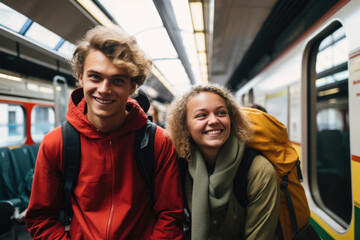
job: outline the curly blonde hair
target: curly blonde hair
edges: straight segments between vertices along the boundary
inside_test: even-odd
[[[177,97],[171,104],[168,109],[166,119],[166,127],[175,149],[179,157],[189,159],[193,148],[195,144],[190,135],[186,120],[186,110],[187,104],[190,98],[202,92],[211,92],[216,94],[223,98],[226,104],[228,110],[231,123],[231,133],[238,137],[241,140],[245,142],[250,141],[253,133],[250,124],[247,119],[242,113],[231,92],[226,88],[217,84],[212,84],[211,83],[194,86],[187,92],[181,96]]]
[[[73,54],[71,62],[72,68],[76,78],[78,79],[83,72],[85,60],[91,50],[98,50],[100,51],[111,60],[116,67],[123,71],[140,87],[150,75],[152,67],[152,61],[138,45],[134,36],[129,35],[118,26],[114,25],[109,27],[102,26],[98,26],[91,29],[87,32],[82,40],[78,44]]]

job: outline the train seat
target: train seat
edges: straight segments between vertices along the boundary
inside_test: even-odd
[[[20,198],[18,198],[18,192],[15,174],[9,148],[0,148],[0,195],[0,234],[6,233],[10,229],[14,230],[11,219],[14,215],[16,209],[23,210],[25,207]]]
[[[0,166],[1,180],[2,184],[1,186],[3,190],[3,195],[1,199],[2,200],[14,198],[17,198],[18,194],[18,191],[16,183],[16,178],[10,154],[10,150],[9,149],[5,147],[0,149]]]
[[[33,165],[34,168],[35,166],[37,155],[39,148],[40,144],[34,144],[32,145],[28,145],[28,149],[30,150],[31,157]]]
[[[24,145],[16,148],[12,148],[10,151],[11,159],[12,159],[15,172],[16,176],[16,180],[18,184],[19,185],[24,178],[28,172],[29,170],[34,168],[34,162],[33,158],[32,153],[29,146],[28,145]]]
[[[339,130],[323,130],[317,133],[317,142],[318,148],[317,157],[318,167],[319,167],[318,171],[324,171],[340,177],[344,177],[346,171],[344,162],[346,161],[346,150],[344,144],[342,135]]]
[[[351,194],[351,182],[347,181],[350,170],[350,151],[348,141],[348,136],[346,142],[346,134],[338,130],[330,130],[328,129],[318,132],[317,137],[317,178],[319,190],[322,197],[322,200],[325,205],[343,219],[350,219],[351,215],[351,211],[344,211],[342,207],[351,204]],[[340,199],[333,196],[342,196]]]
[[[23,220],[26,212],[32,184],[32,176],[35,165],[36,159],[40,144],[34,144],[32,145],[24,145],[20,147],[10,148],[6,147],[0,148],[0,225],[0,239],[11,239],[16,240],[18,235],[24,235],[29,236]],[[26,185],[28,191],[24,194],[22,186]]]

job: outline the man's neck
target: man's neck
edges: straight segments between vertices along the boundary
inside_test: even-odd
[[[86,116],[90,123],[97,129],[103,133],[108,134],[120,128],[124,122],[128,114],[128,113],[126,110],[125,113],[120,115],[120,114],[115,117],[117,118],[101,118],[94,116],[96,117],[89,118],[87,113]]]

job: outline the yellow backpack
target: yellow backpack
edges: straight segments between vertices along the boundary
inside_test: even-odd
[[[301,183],[302,179],[299,156],[288,139],[287,130],[284,125],[271,115],[256,109],[243,107],[241,110],[251,122],[254,133],[252,141],[246,147],[260,151],[273,165],[278,173],[279,181],[281,188],[281,196],[279,214],[279,219],[282,235],[277,237],[285,239],[313,239],[314,236],[319,239],[315,231],[309,223],[310,216],[310,212],[305,192]]]

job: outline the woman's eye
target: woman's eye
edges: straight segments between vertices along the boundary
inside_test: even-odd
[[[223,116],[227,114],[227,112],[225,111],[220,111],[218,114],[221,116]]]
[[[197,118],[202,118],[206,116],[206,114],[202,113],[201,114],[197,114],[196,117]]]

